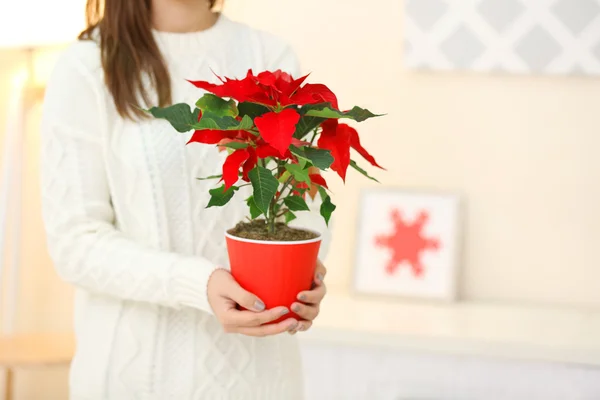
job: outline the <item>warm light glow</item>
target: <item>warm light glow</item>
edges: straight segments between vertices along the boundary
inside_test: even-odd
[[[84,28],[85,22],[84,14],[86,0],[17,0],[13,1],[3,0],[0,4],[0,47],[37,47],[67,43],[75,40],[79,32]]]
[[[12,78],[11,81],[12,89],[11,93],[20,93],[26,85],[29,78],[28,73],[26,70],[21,70],[15,74]]]

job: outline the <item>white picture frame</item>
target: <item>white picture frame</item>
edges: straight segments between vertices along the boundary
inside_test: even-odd
[[[364,189],[361,195],[356,245],[356,254],[353,281],[353,291],[358,294],[393,296],[408,298],[453,301],[457,296],[457,281],[459,258],[461,243],[461,201],[459,195],[454,194],[386,188],[388,189]]]

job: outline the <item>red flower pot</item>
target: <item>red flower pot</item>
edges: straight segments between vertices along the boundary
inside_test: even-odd
[[[279,306],[291,307],[292,303],[296,302],[299,293],[310,289],[313,283],[321,240],[321,236],[309,240],[288,242],[278,241],[261,241],[235,237],[226,232],[226,238],[231,270],[232,275],[242,287],[260,298],[265,304],[267,309]],[[291,312],[273,323],[290,318],[300,319],[296,314]]]

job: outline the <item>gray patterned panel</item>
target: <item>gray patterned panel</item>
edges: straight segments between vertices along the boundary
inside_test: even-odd
[[[447,10],[447,3],[443,0],[407,0],[407,5],[406,7],[407,11],[413,20],[423,29],[431,29],[436,22],[442,17]]]
[[[484,20],[498,32],[504,32],[510,25],[514,23],[517,18],[526,10],[521,1],[517,0],[483,0],[478,5],[477,10]]]
[[[405,0],[405,63],[407,67],[437,70],[464,70],[525,73],[600,75],[600,0]]]
[[[454,65],[461,68],[467,68],[482,54],[485,49],[485,47],[480,41],[474,33],[465,26],[461,26],[442,43],[440,47],[441,50]]]
[[[560,0],[551,8],[553,13],[574,35],[578,35],[588,27],[593,21],[597,19],[600,13],[600,5],[594,0]]]
[[[532,71],[543,71],[550,62],[560,55],[562,49],[559,43],[543,28],[536,26],[516,43],[515,51],[527,64]]]

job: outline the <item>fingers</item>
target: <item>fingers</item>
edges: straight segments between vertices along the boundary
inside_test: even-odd
[[[237,333],[238,333],[250,336],[261,337],[275,335],[285,332],[292,332],[296,330],[299,324],[298,320],[291,318],[289,318],[284,321],[280,322],[276,324],[267,325],[256,327],[242,327],[237,329]]]
[[[319,304],[323,299],[326,294],[327,290],[325,284],[318,286],[313,290],[301,292],[297,297],[298,300],[306,304]]]
[[[317,317],[319,313],[319,305],[306,305],[298,302],[292,304],[291,310],[304,320],[311,321]]]
[[[221,322],[226,332],[233,332],[237,331],[237,328],[244,327],[256,327],[273,321],[289,313],[289,310],[285,307],[275,307],[275,308],[261,312],[245,311],[241,311],[234,309],[229,310],[222,319]]]
[[[324,265],[319,260],[315,272],[315,285],[312,290],[305,291],[298,294],[297,298],[300,302],[292,303],[291,310],[298,315],[302,319],[295,330],[289,333],[294,334],[297,332],[309,330],[312,325],[312,321],[318,316],[320,309],[320,304],[326,294],[326,286],[324,283],[324,279],[327,271]]]
[[[309,330],[313,324],[312,321],[300,321],[297,328],[295,330],[288,332],[292,335],[296,334],[297,332],[301,332]]]
[[[315,272],[315,282],[319,285],[323,284],[324,279],[327,272],[326,268],[320,260],[318,260],[317,265]]]
[[[240,286],[236,281],[232,279],[230,283],[230,287],[227,288],[226,296],[242,307],[246,309],[251,310],[257,312],[261,312],[265,310],[265,306],[264,302],[255,295],[247,291]]]

